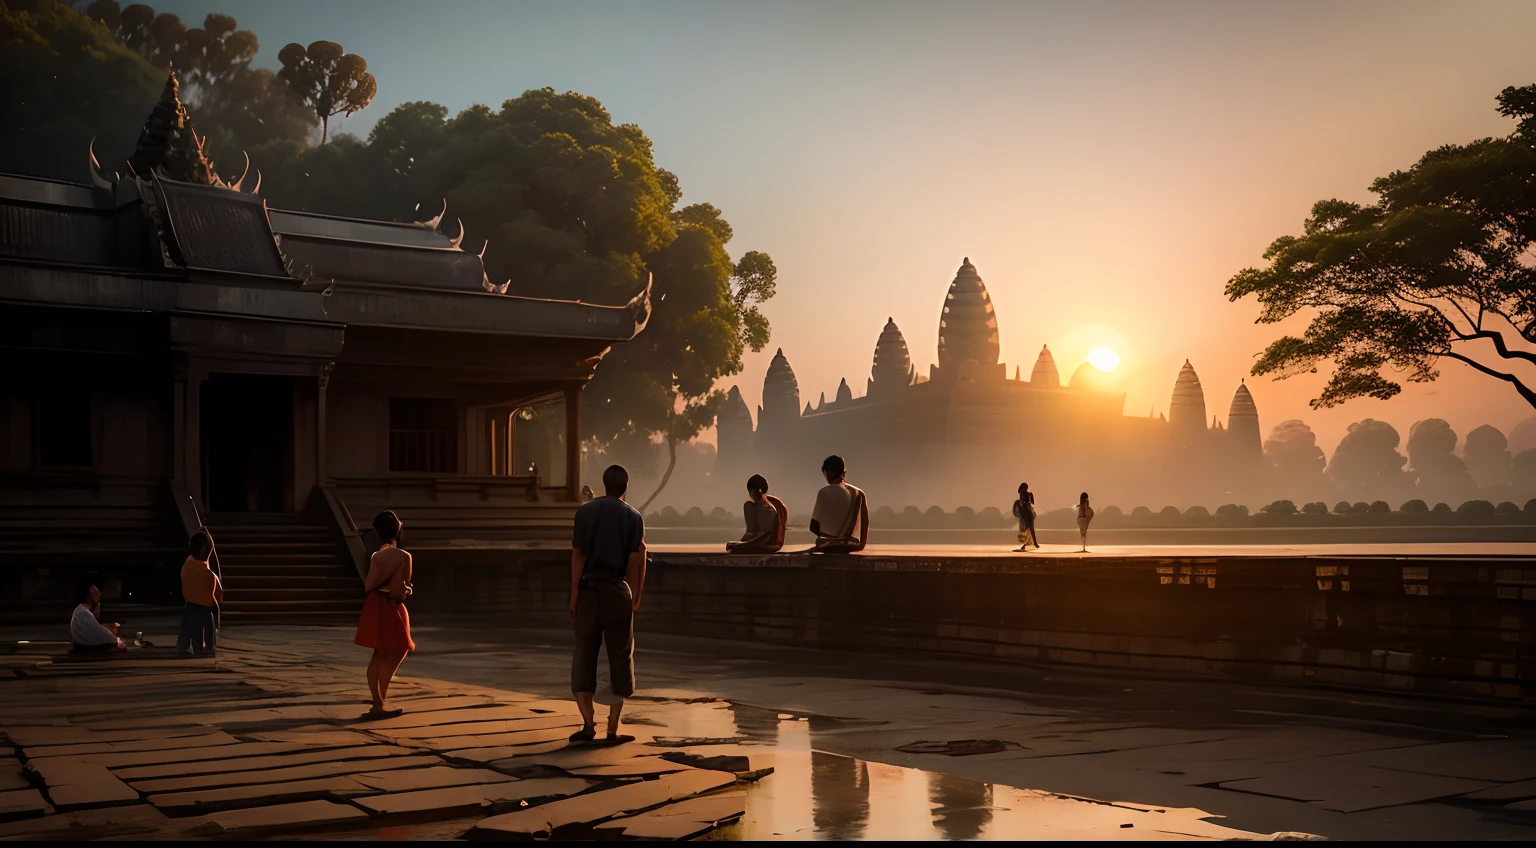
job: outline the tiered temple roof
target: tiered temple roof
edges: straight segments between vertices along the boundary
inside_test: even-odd
[[[1048,388],[1060,388],[1061,384],[1058,368],[1052,355],[1047,346],[1042,345],[1042,349],[1032,370],[1030,384]]]
[[[1244,381],[1240,385],[1234,394],[1229,411],[1228,430],[1234,437],[1234,444],[1240,455],[1249,458],[1256,458],[1262,455],[1262,437],[1256,405]]]
[[[1171,426],[1178,432],[1199,432],[1206,428],[1206,408],[1201,384],[1197,375],[1190,362],[1186,360],[1178,375],[1171,400],[1168,418]]]
[[[762,405],[759,410],[759,427],[771,423],[776,423],[795,418],[801,414],[798,385],[795,375],[781,347],[779,348],[770,364],[764,379]],[[810,408],[807,403],[806,410]]]
[[[911,385],[915,379],[915,370],[911,363],[910,353],[902,332],[890,317],[881,333],[876,346],[871,374],[867,389],[867,396],[877,396]]]
[[[941,317],[938,346],[938,373],[958,377],[962,361],[975,361],[984,371],[997,367],[1000,349],[998,326],[992,302],[982,279],[966,257],[949,289]]]

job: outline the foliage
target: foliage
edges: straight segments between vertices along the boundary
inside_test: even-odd
[[[109,169],[127,159],[142,123],[160,93],[165,77],[135,53],[115,41],[102,26],[55,0],[0,0],[0,78],[6,81],[0,92],[0,170],[84,183],[89,182],[88,147],[95,137],[97,157]]]
[[[1464,447],[1465,464],[1468,471],[1478,484],[1484,486],[1496,486],[1510,483],[1513,470],[1513,460],[1505,434],[1490,425],[1482,425],[1469,432],[1466,437]]]
[[[1293,502],[1289,500],[1277,500],[1267,505],[1260,510],[1261,514],[1278,515],[1293,515],[1298,514],[1299,510]]]
[[[1423,513],[1429,510],[1428,505],[1422,499],[1412,499],[1402,504],[1399,511],[1403,513]]]
[[[1249,509],[1246,505],[1226,504],[1217,508],[1215,515],[1221,518],[1241,518],[1249,516]]]
[[[367,107],[375,96],[377,89],[376,79],[367,70],[367,61],[357,54],[345,53],[344,47],[334,42],[320,40],[306,46],[295,43],[287,44],[277,55],[283,68],[276,75],[296,95],[313,109],[322,126],[321,147],[328,141],[328,120],[337,115],[350,115]]]
[[[1204,519],[1209,518],[1211,514],[1204,506],[1198,505],[1191,507],[1183,513],[1184,518],[1197,519]]]
[[[1342,515],[1351,514],[1353,510],[1351,504],[1347,501],[1340,501],[1333,506],[1333,513]]]
[[[1408,485],[1410,479],[1403,468],[1408,460],[1396,450],[1401,440],[1398,432],[1388,423],[1371,419],[1350,424],[1346,434],[1330,460],[1327,473],[1345,494],[1357,493],[1371,495],[1384,495],[1396,493]]]
[[[1512,502],[1504,501],[1496,505],[1495,510],[1495,515],[1504,516],[1512,516],[1519,515],[1521,511],[1519,506]]]
[[[1371,502],[1367,510],[1368,514],[1387,514],[1392,511],[1390,506],[1386,501],[1379,500]]]
[[[1496,509],[1494,504],[1486,500],[1472,500],[1462,503],[1456,510],[1458,513],[1482,517],[1494,516]]]
[[[1451,506],[1443,502],[1437,502],[1431,511],[1435,513],[1448,513],[1452,512]]]
[[[1328,508],[1325,502],[1311,502],[1302,506],[1300,510],[1302,514],[1309,515],[1326,515],[1328,512]]]
[[[1524,481],[1536,481],[1536,449],[1530,449],[1519,453],[1515,455],[1512,462],[1513,474],[1514,479]]]
[[[1165,507],[1161,510],[1160,514],[1166,518],[1171,518],[1175,519],[1180,516],[1180,512],[1177,507],[1169,505]]]
[[[175,14],[157,13],[145,4],[133,4],[124,8],[115,0],[95,0],[86,7],[86,15],[102,23],[118,41],[138,53],[148,62],[158,68],[175,67],[183,83],[195,87],[215,85],[247,70],[259,47],[258,38],[250,31],[237,29],[237,21],[228,15],[208,14],[202,28],[188,28]]]
[[[1261,305],[1259,323],[1277,323],[1305,311],[1313,317],[1303,336],[1281,336],[1261,354],[1251,373],[1284,377],[1315,372],[1326,359],[1335,367],[1327,385],[1311,405],[1320,409],[1358,397],[1389,398],[1401,392],[1400,384],[1382,373],[1385,368],[1404,373],[1408,382],[1434,381],[1439,358],[1449,358],[1511,385],[1530,404],[1536,407],[1536,387],[1509,369],[1512,364],[1536,365],[1536,354],[1523,348],[1536,341],[1536,268],[1530,260],[1536,240],[1536,85],[1506,89],[1498,96],[1499,112],[1520,122],[1512,135],[1431,150],[1412,167],[1375,180],[1370,189],[1379,199],[1370,206],[1338,200],[1316,202],[1300,236],[1281,236],[1264,252],[1268,267],[1244,269],[1227,283],[1226,294],[1232,302],[1253,294]]]
[[[1432,489],[1436,492],[1454,495],[1471,494],[1477,485],[1468,473],[1464,461],[1453,453],[1458,442],[1458,436],[1446,421],[1435,417],[1415,423],[1410,429],[1407,447],[1410,470],[1421,490]]]

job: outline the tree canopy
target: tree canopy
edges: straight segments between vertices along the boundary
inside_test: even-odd
[[[741,371],[744,350],[759,350],[769,341],[770,325],[757,307],[775,293],[777,271],[768,254],[748,250],[733,260],[726,247],[734,233],[720,210],[705,202],[681,206],[682,191],[675,176],[654,163],[651,142],[636,125],[616,123],[595,98],[546,88],[529,91],[499,107],[473,106],[450,118],[445,107],[428,102],[405,103],[381,119],[365,142],[343,141],[311,149],[290,163],[273,183],[274,203],[312,211],[407,220],[431,218],[447,200],[449,229],[463,222],[466,250],[484,244],[487,274],[493,283],[509,280],[509,293],[613,304],[626,302],[652,278],[652,315],[644,334],[611,350],[584,393],[583,431],[593,445],[608,450],[644,448],[653,435],[668,445],[668,470],[674,466],[676,446],[711,424],[722,394],[714,389],[719,379]]]
[[[321,146],[327,143],[329,119],[337,115],[349,115],[368,107],[377,91],[376,79],[367,70],[367,61],[357,54],[346,53],[340,44],[322,40],[313,42],[306,47],[293,42],[282,48],[278,57],[282,67],[277,76],[296,95],[313,109],[322,126]]]
[[[1369,206],[1335,199],[1316,202],[1300,236],[1281,236],[1264,252],[1268,267],[1244,269],[1227,283],[1226,293],[1232,302],[1253,294],[1261,304],[1259,323],[1277,323],[1304,312],[1312,317],[1302,336],[1282,336],[1261,353],[1251,373],[1284,377],[1319,371],[1320,362],[1332,361],[1334,371],[1313,408],[1331,407],[1357,397],[1390,398],[1402,391],[1398,379],[1424,383],[1438,378],[1437,362],[1446,357],[1511,385],[1531,406],[1536,406],[1536,383],[1529,374],[1536,359],[1536,251],[1536,85],[1505,89],[1498,97],[1499,113],[1519,121],[1513,134],[1430,150],[1412,167],[1375,180],[1370,189],[1379,199]]]

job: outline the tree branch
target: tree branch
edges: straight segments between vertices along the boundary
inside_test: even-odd
[[[1495,370],[1466,356],[1451,351],[1447,351],[1441,355],[1462,362],[1488,376],[1503,380],[1512,384],[1516,390],[1529,405],[1536,409],[1536,391],[1524,384],[1520,379],[1513,375]]]

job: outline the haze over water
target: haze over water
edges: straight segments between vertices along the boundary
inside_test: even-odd
[[[783,346],[799,378],[802,401],[833,393],[842,376],[862,395],[877,335],[889,315],[901,326],[920,372],[933,361],[943,295],[963,257],[970,256],[990,289],[999,317],[1003,360],[1027,372],[1042,344],[1050,344],[1065,378],[1096,344],[1118,351],[1127,414],[1165,413],[1178,366],[1190,358],[1205,385],[1208,408],[1223,419],[1234,388],[1264,344],[1289,327],[1254,327],[1255,303],[1228,304],[1221,289],[1232,273],[1255,264],[1274,237],[1299,231],[1310,204],[1327,196],[1368,201],[1370,180],[1411,164],[1429,148],[1510,131],[1493,107],[1499,89],[1536,80],[1528,35],[1536,29],[1536,4],[1520,2],[1418,3],[1405,2],[838,3],[451,3],[162,0],[154,6],[195,22],[209,11],[228,12],[261,38],[260,64],[274,68],[282,44],[327,37],[366,57],[380,89],[371,108],[332,127],[361,134],[402,101],[434,100],[454,111],[545,86],[595,95],[619,121],[639,124],[654,142],[657,162],[680,176],[686,202],[713,202],[735,228],[731,251],[766,250],[779,265],[779,294],[763,310],[773,322],[773,342],[733,380],[754,409],[772,351]],[[1485,422],[1507,431],[1532,412],[1506,387],[1447,361],[1440,381],[1386,402],[1360,401],[1319,413],[1306,408],[1325,377],[1250,381],[1265,431],[1284,418],[1304,417],[1330,454],[1349,423],[1368,417],[1390,421],[1403,434],[1422,417],[1445,417],[1460,435]]]

